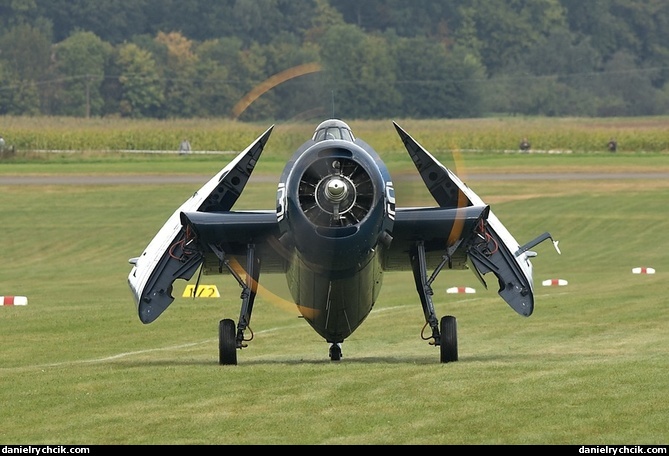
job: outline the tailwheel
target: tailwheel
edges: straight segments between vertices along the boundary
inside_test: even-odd
[[[219,322],[219,364],[224,365],[237,365],[236,346],[236,337],[235,322],[231,319],[224,319]]]
[[[332,362],[333,361],[340,361],[342,356],[341,344],[339,343],[332,343],[329,350],[329,356]]]
[[[454,362],[458,360],[457,334],[456,319],[454,316],[443,316],[440,321],[440,358],[442,363]]]

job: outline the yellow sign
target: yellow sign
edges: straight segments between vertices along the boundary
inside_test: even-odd
[[[197,292],[195,290],[195,285],[187,285],[184,291],[183,296],[184,297],[212,298],[219,298],[220,296],[219,292],[216,285],[198,285]]]

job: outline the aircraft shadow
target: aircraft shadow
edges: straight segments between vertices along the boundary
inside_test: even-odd
[[[238,364],[232,367],[279,365],[336,365],[356,364],[369,365],[389,365],[404,364],[427,365],[440,364],[438,352],[434,354],[416,357],[417,356],[384,357],[378,356],[368,356],[344,357],[339,361],[332,361],[325,357],[321,359],[305,359],[301,358],[289,359],[239,359]],[[118,360],[113,362],[114,365],[130,368],[138,368],[150,366],[207,366],[226,367],[218,365],[217,359],[213,358],[209,360],[195,359],[181,359],[139,360],[135,361],[127,360]],[[504,355],[469,356],[461,358],[456,362],[459,364],[473,362],[513,362],[521,355]]]

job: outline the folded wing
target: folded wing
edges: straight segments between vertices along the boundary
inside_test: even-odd
[[[176,279],[189,280],[203,261],[200,253],[189,245],[192,240],[192,234],[181,222],[181,213],[195,211],[208,212],[229,210],[241,194],[271,134],[273,126],[268,129],[178,208],[166,222],[139,257],[129,260],[134,266],[127,278],[137,306],[140,320],[144,323],[153,322],[173,302],[172,285]]]
[[[404,250],[409,243],[415,242],[417,237],[430,239],[430,244],[426,243],[426,252],[433,262],[439,257],[446,259],[448,265],[454,269],[462,266],[464,261],[468,261],[478,278],[485,284],[482,276],[491,272],[498,278],[500,295],[519,315],[530,316],[534,307],[532,268],[528,252],[520,250],[520,245],[479,196],[458,178],[454,173],[444,166],[398,125],[393,123],[426,186],[440,208],[426,210],[421,214],[415,210],[402,212],[399,208],[393,232],[393,248]],[[419,229],[416,222],[421,216],[434,225],[439,219],[442,225],[437,234]],[[401,258],[396,252],[391,252],[390,258]]]

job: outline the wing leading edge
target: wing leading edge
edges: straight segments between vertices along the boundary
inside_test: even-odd
[[[184,226],[191,230],[193,241],[199,243],[200,251],[204,251],[202,270],[204,274],[225,274],[229,272],[222,264],[223,259],[218,255],[229,257],[236,257],[237,261],[241,263],[245,261],[249,244],[253,244],[256,250],[256,255],[262,259],[262,269],[264,273],[285,273],[291,254],[279,241],[280,233],[275,210],[255,211],[198,212],[182,212],[181,221]]]

